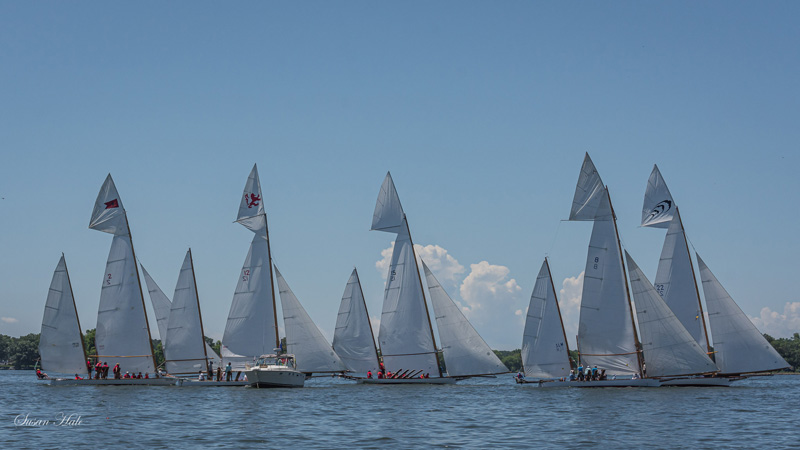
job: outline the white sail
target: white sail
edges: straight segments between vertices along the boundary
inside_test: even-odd
[[[196,375],[200,370],[207,371],[205,343],[200,315],[198,297],[191,254],[191,249],[186,254],[178,279],[168,319],[167,340],[168,345],[164,348],[164,352],[167,372],[174,375]]]
[[[254,232],[261,232],[266,229],[266,217],[262,197],[261,187],[256,165],[254,164],[243,191],[243,196],[241,201],[237,218],[237,222]]]
[[[253,238],[248,254],[241,270],[229,313],[222,341],[221,355],[225,366],[229,361],[235,370],[243,370],[247,363],[262,355],[272,353],[279,344],[273,292],[271,266],[266,236],[256,233]]]
[[[381,187],[374,211],[371,230],[400,233],[401,231],[404,214],[397,192],[390,174],[388,172]]]
[[[669,190],[657,166],[655,164],[653,170],[649,177],[644,200],[641,225],[659,228],[668,228],[676,211],[676,207]]]
[[[448,375],[452,377],[458,377],[508,373],[508,369],[500,360],[477,332],[443,288],[424,262],[423,266],[431,299],[433,305],[440,341]]]
[[[437,355],[433,339],[430,321],[414,252],[406,220],[403,218],[394,246],[385,291],[379,334],[379,341],[382,357],[387,371],[396,372],[403,370],[420,370],[434,378],[440,375]]]
[[[522,363],[525,376],[542,379],[568,377],[571,367],[568,349],[557,299],[548,263],[546,258],[542,265],[535,284],[530,301],[526,319],[521,350]]]
[[[144,266],[140,264],[148,289],[151,300],[154,310],[159,331],[159,336],[161,340],[162,349],[166,349],[166,341],[168,321],[172,304],[171,300],[166,296],[155,281],[146,270]],[[206,354],[209,360],[213,361],[216,367],[221,367],[221,359],[207,342],[205,342]]]
[[[117,235],[124,235],[129,233],[124,209],[120,198],[110,173],[105,180],[97,197],[90,221],[89,228]]]
[[[736,374],[777,370],[789,367],[787,363],[761,334],[755,326],[734,301],[710,270],[698,254],[697,256],[700,273],[707,306],[715,353],[715,361],[722,374]]]
[[[707,348],[705,326],[691,258],[679,212],[675,209],[663,246],[654,285],[656,290],[689,333],[702,348]]]
[[[69,277],[63,254],[53,274],[45,306],[39,342],[39,350],[42,368],[47,371],[69,374],[78,374],[85,375],[87,371],[87,358]]]
[[[130,236],[126,235],[114,235],[103,279],[96,328],[96,347],[99,359],[113,366],[119,362],[122,371],[154,373],[154,363],[149,332]]]
[[[578,221],[590,221],[595,220],[596,213],[602,199],[606,195],[604,185],[595,166],[587,153],[586,153],[577,184],[570,214],[569,220]]]
[[[360,373],[372,372],[377,373],[379,369],[379,363],[372,330],[357,271],[355,268],[349,279],[342,297],[336,323],[333,340],[333,348],[343,362],[351,372]]]
[[[634,297],[643,351],[646,363],[646,377],[656,377],[700,374],[718,371],[716,366],[680,322],[661,297],[628,253],[626,251],[626,258],[630,275],[632,293]]]
[[[302,306],[277,268],[275,270],[278,284],[285,327],[287,352],[295,355],[298,370],[305,373],[336,372],[345,372],[347,368]]]
[[[168,320],[171,307],[171,302],[147,271],[144,266],[140,264],[154,311],[160,338],[162,344],[162,348],[166,348],[166,343]]]
[[[626,283],[615,220],[612,211],[608,194],[605,190],[598,207],[589,246],[585,270],[580,313],[578,336],[578,347],[583,363],[606,370],[609,375],[624,375],[640,373],[636,345],[636,337]]]

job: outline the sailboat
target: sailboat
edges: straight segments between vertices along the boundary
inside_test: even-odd
[[[709,308],[709,319],[714,339],[713,352],[711,347],[691,256],[679,210],[658,168],[655,164],[648,181],[642,212],[642,227],[668,228],[661,255],[654,285],[656,290],[699,345],[714,357],[719,373],[713,377],[678,379],[664,382],[665,385],[684,385],[689,384],[724,385],[741,378],[740,374],[778,370],[789,366],[763,337],[732,299],[698,256],[698,261],[707,304],[711,307],[712,301],[715,309],[713,315]],[[743,362],[731,365],[725,363],[726,359]]]
[[[255,361],[259,356],[271,353],[280,346],[278,331],[276,307],[272,275],[272,263],[266,214],[263,203],[260,182],[256,165],[254,165],[246,182],[236,221],[255,233],[239,276],[222,340],[221,354],[224,366],[230,363],[234,371],[244,371],[247,364]]]
[[[341,301],[337,317],[332,345],[334,350],[351,373],[363,376],[370,372],[376,374],[380,368],[380,363],[376,346],[374,336],[357,270],[354,268],[347,282]]]
[[[156,318],[157,326],[161,340],[162,349],[166,349],[167,345],[166,341],[170,311],[172,307],[172,302],[161,289],[143,265],[140,264]],[[211,347],[204,339],[205,350],[208,360],[213,362],[216,367],[221,367],[221,359]]]
[[[39,342],[39,352],[41,359],[42,369],[49,372],[86,376],[88,372],[86,351],[75,304],[70,279],[63,253],[53,274],[45,306]]]
[[[525,378],[515,378],[518,382],[523,383],[527,382],[540,384],[544,382],[563,381],[567,378],[571,370],[571,363],[568,344],[548,260],[546,257],[540,269],[531,297],[527,313],[521,349],[522,370]]]
[[[309,376],[313,373],[344,373],[347,368],[320,331],[301,304],[276,266],[275,269],[284,321],[286,340],[286,349],[289,354],[293,354],[297,361],[297,369]]]

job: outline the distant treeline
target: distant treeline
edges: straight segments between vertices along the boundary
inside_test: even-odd
[[[0,368],[32,369],[39,359],[38,347],[39,343],[39,334],[33,333],[16,338],[0,334]],[[792,367],[791,371],[800,371],[800,333],[796,333],[790,338],[782,338],[776,339],[764,333],[764,337]],[[522,365],[520,349],[510,351],[502,350],[493,350],[510,371],[515,372],[519,371]],[[89,329],[84,334],[84,339],[87,355],[96,355],[95,342],[95,329]],[[164,362],[163,348],[160,340],[154,338],[152,342],[157,366],[162,366]],[[205,337],[206,341],[219,356],[220,353],[221,342]],[[577,352],[573,350],[570,355],[576,362],[578,359]],[[285,347],[285,340],[281,342]]]

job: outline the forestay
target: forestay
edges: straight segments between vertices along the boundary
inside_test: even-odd
[[[437,356],[427,309],[411,240],[406,220],[404,218],[395,241],[385,289],[379,334],[380,349],[386,369],[395,372],[399,370],[419,370],[433,377],[440,375]]]
[[[343,372],[347,369],[341,360],[302,306],[277,268],[275,270],[278,284],[285,327],[287,352],[295,355],[297,363],[297,370],[306,373],[335,372]]]
[[[787,363],[761,334],[755,326],[739,307],[698,255],[697,258],[706,301],[714,346],[716,363],[722,374],[734,374],[758,372],[777,370],[789,367]]]
[[[691,260],[691,256],[678,210],[675,209],[663,246],[659,262],[654,286],[657,292],[662,296],[664,301],[697,343],[703,348],[707,348],[706,334],[697,285]]]
[[[582,362],[606,370],[608,374],[628,375],[640,372],[637,353],[635,332],[630,304],[626,288],[626,283],[615,223],[607,191],[606,190],[597,209],[587,257],[581,303],[578,336],[578,345]]]
[[[348,281],[342,297],[337,317],[332,346],[349,371],[357,373],[365,373],[369,371],[376,373],[380,369],[372,330],[357,271],[355,268]]]
[[[474,376],[507,373],[508,369],[500,360],[477,332],[443,288],[424,262],[423,266],[433,306],[443,354],[448,375],[452,377]]]
[[[402,226],[402,222],[405,216],[394,184],[390,174],[388,172],[381,187],[374,211],[371,230],[400,233]]]
[[[130,235],[114,235],[102,284],[96,331],[96,346],[98,357],[112,366],[118,363],[123,371],[150,373],[154,372],[152,350],[141,290],[137,275],[136,264],[133,254]]]
[[[716,372],[718,369],[705,352],[683,326],[660,296],[628,253],[626,251],[626,257],[636,309],[642,346],[647,367],[646,376],[653,377],[688,375]]]
[[[164,348],[167,372],[174,375],[193,375],[201,371],[207,370],[205,343],[200,315],[198,296],[196,288],[193,265],[191,255],[191,249],[186,255],[178,278],[168,319],[167,339],[168,345]]]
[[[578,221],[590,221],[595,220],[597,210],[604,196],[606,195],[604,185],[595,166],[587,153],[586,153],[577,184],[570,213],[569,220]]]
[[[279,344],[277,337],[277,325],[271,279],[272,275],[268,252],[268,242],[265,234],[255,233],[241,271],[230,309],[222,341],[222,354],[223,364],[230,362],[234,370],[244,370],[245,364],[262,355],[272,353]]]
[[[649,177],[644,200],[641,225],[659,228],[668,228],[677,210],[669,190],[657,166],[655,164],[653,170]]]
[[[525,376],[540,379],[567,377],[571,367],[567,344],[557,299],[548,263],[546,258],[541,267],[531,296],[526,319],[521,350],[521,357]]]
[[[266,228],[266,217],[263,203],[261,187],[256,165],[254,164],[245,186],[237,217],[237,222],[254,232],[264,232]]]
[[[39,341],[39,352],[43,369],[48,371],[69,374],[86,374],[87,370],[85,349],[69,277],[64,256],[62,255],[53,275],[46,302]]]

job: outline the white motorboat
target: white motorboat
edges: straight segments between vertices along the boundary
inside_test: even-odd
[[[296,369],[296,363],[294,355],[288,354],[277,355],[276,353],[259,357],[254,366],[246,368],[245,373],[247,377],[248,384],[253,387],[260,388],[299,387],[303,387],[306,375]]]

